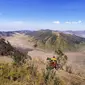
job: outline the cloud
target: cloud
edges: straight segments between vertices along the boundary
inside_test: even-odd
[[[1,29],[0,30],[13,30],[18,29],[16,30],[20,29],[24,29],[29,27],[29,24],[27,22],[23,21],[3,21],[1,22],[0,20],[0,27]]]
[[[15,21],[3,20],[5,21],[0,21],[0,31],[6,31],[11,30],[9,31],[20,30],[26,30],[24,29],[29,30],[36,30],[40,29],[39,25],[38,25],[34,22],[26,21],[20,20],[22,21],[17,20]]]
[[[79,22],[78,20],[78,23],[82,23],[81,19]]]
[[[55,21],[52,23],[59,24],[60,24],[60,21]]]
[[[71,24],[71,22],[67,22],[69,21],[65,22],[67,24]]]
[[[83,22],[80,20],[78,21],[73,21],[70,22],[68,21],[64,23],[68,24],[81,24]]]
[[[23,21],[14,21],[11,23],[18,24],[23,24],[25,22]]]

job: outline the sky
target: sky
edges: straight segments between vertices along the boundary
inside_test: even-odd
[[[22,30],[37,30],[44,29],[61,30],[85,30],[85,0],[0,0],[0,31],[5,31]]]

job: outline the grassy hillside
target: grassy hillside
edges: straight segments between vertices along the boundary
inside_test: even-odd
[[[33,37],[34,37],[33,40],[35,43],[36,45],[37,43],[38,47],[45,49],[54,50],[59,48],[59,49],[63,50],[76,51],[78,48],[80,44],[81,43],[85,42],[85,38],[83,38],[75,35],[60,33],[62,32],[57,32],[49,30],[42,30],[38,31],[34,31],[30,33],[27,34]]]
[[[81,76],[75,74],[71,74],[67,72],[61,70],[57,71],[55,69],[51,70],[47,70],[45,69],[39,70],[39,67],[37,66],[35,61],[31,61],[30,63],[30,61],[22,65],[17,65],[11,64],[11,65],[0,63],[0,85],[85,85],[85,78],[84,78]],[[44,61],[40,62],[38,60],[38,62],[40,65],[41,66],[43,62]]]

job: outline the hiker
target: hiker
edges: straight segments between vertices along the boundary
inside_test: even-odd
[[[54,69],[55,68],[56,70],[57,66],[57,59],[54,55],[52,58],[48,58],[46,59],[50,61],[47,63],[47,69]]]
[[[52,59],[51,57],[51,64],[50,65],[55,68],[56,68],[57,62],[57,57],[56,59],[54,55]]]

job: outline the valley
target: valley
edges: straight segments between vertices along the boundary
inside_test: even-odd
[[[27,53],[27,55],[31,56],[32,59],[34,63],[38,68],[38,70],[46,69],[46,66],[47,60],[46,60],[49,56],[51,59],[51,57],[55,55],[55,56],[59,56],[55,54],[54,51],[53,49],[53,51],[45,50],[39,47],[35,48],[34,47],[33,45],[35,44],[34,39],[33,41],[34,38],[24,34],[25,33],[21,34],[23,33],[16,33],[11,36],[7,36],[3,37],[5,38],[5,40],[10,42],[12,46],[16,48],[22,52]],[[69,73],[61,70],[56,71],[57,75],[63,78],[68,84],[66,85],[73,85],[70,83],[75,81],[74,80],[77,82],[82,82],[82,84],[80,85],[84,85],[85,83],[84,84],[85,74],[85,70],[84,72],[85,66],[85,50],[81,51],[73,51],[75,52],[69,51],[68,51],[63,52],[67,55],[68,59],[67,65],[70,66],[71,66],[72,72],[72,74]],[[5,64],[7,60],[7,63],[10,63],[13,61],[10,57],[9,55],[9,57],[3,56],[5,57],[1,56],[0,59],[1,64],[3,62],[5,62]]]

